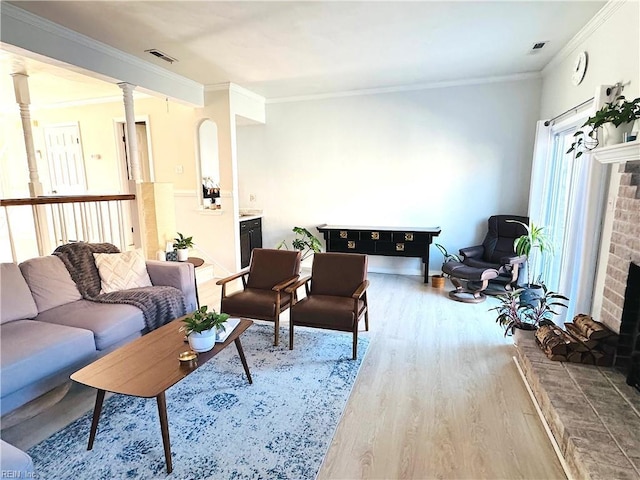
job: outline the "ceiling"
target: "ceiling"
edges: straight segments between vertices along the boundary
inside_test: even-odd
[[[206,85],[233,82],[268,98],[274,98],[431,83],[539,72],[596,13],[606,1],[447,1],[353,1],[230,2],[212,1],[13,1],[16,6],[135,56]],[[6,54],[0,56],[2,97],[6,95],[7,73],[21,62],[29,76],[33,102],[70,101],[69,97],[110,96],[121,94],[116,86],[39,62]],[[144,52],[153,48],[179,60],[171,64]],[[542,40],[548,42],[542,49],[532,54],[531,47]]]

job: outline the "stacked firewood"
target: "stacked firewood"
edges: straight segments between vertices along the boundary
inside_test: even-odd
[[[555,325],[544,325],[539,327],[535,336],[537,343],[550,360],[563,361],[602,366],[609,366],[613,364],[615,348],[617,341],[617,335],[603,324],[594,320],[589,315],[579,314],[574,317],[573,322],[565,323],[566,331]]]

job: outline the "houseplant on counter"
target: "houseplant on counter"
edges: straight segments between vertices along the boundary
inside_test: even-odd
[[[199,353],[211,350],[214,346],[219,333],[225,331],[224,325],[230,315],[223,313],[218,313],[214,310],[208,312],[208,307],[205,305],[196,310],[192,315],[185,317],[182,321],[184,324],[180,329],[187,337],[190,346],[192,350]]]
[[[619,96],[612,102],[606,103],[595,115],[587,119],[581,128],[588,127],[591,129],[587,131],[581,129],[574,133],[574,141],[566,153],[570,153],[576,151],[575,157],[578,158],[583,154],[585,150],[591,150],[595,148],[600,144],[599,137],[599,132],[601,128],[603,132],[603,140],[605,145],[612,145],[622,142],[624,134],[631,132],[635,121],[640,119],[640,97],[628,102],[624,96]]]
[[[436,243],[435,245],[438,250],[442,253],[443,257],[443,265],[448,262],[452,261],[461,262],[461,260],[459,256],[455,254],[449,254],[444,246]],[[445,273],[440,273],[442,274],[432,276],[432,286],[435,288],[440,288],[444,287],[445,281]]]
[[[193,241],[193,237],[185,237],[182,233],[178,232],[178,237],[174,238],[173,246],[177,251],[177,257],[178,261],[187,261],[188,257],[189,248],[192,248],[194,245]]]
[[[286,239],[281,241],[276,247],[277,249],[286,248],[284,249],[298,250],[302,252],[301,260],[304,260],[314,254],[321,252],[322,245],[320,240],[304,227],[293,227],[292,231],[296,234],[295,238],[291,241],[291,247],[290,249]]]
[[[533,305],[538,297],[542,294],[541,273],[536,276],[535,267],[538,263],[537,256],[547,253],[552,253],[552,246],[550,238],[545,231],[545,227],[535,225],[532,221],[528,224],[515,220],[507,220],[507,222],[518,223],[522,225],[528,233],[519,237],[514,242],[514,248],[517,255],[526,255],[526,273],[527,283],[522,286],[522,291],[520,297],[520,301],[525,304]]]

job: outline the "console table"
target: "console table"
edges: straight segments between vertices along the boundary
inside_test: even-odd
[[[438,236],[442,230],[438,227],[419,228],[415,227],[375,227],[341,226],[324,224],[316,227],[324,236],[327,252],[360,253],[375,255],[411,257],[421,257],[424,265],[424,283],[428,283],[429,247],[434,237]]]

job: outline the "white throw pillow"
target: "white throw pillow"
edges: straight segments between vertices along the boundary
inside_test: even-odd
[[[152,284],[146,268],[146,262],[141,248],[135,250],[119,253],[108,253],[94,254],[94,259],[100,275],[102,287],[101,294],[133,288],[151,286]]]

